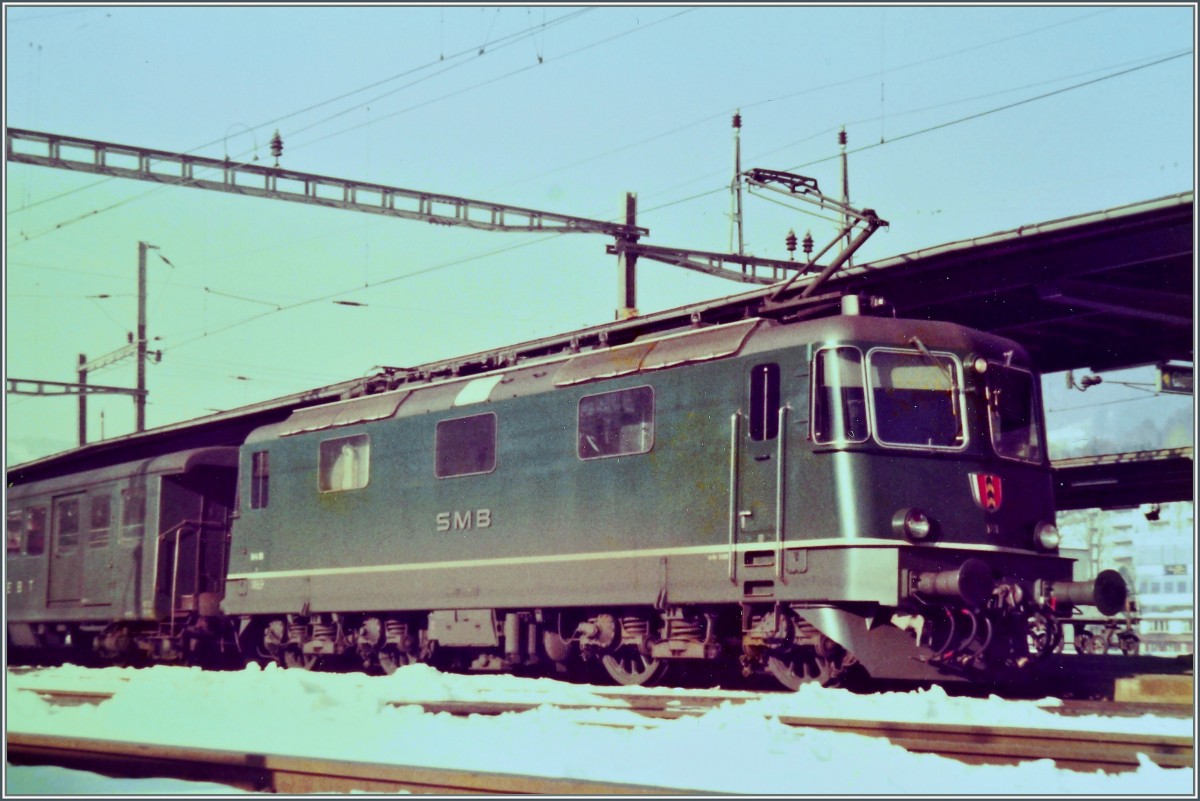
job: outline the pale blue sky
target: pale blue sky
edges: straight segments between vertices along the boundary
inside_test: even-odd
[[[168,150],[268,160],[271,133],[280,130],[287,168],[601,218],[621,215],[625,191],[637,192],[649,243],[718,251],[730,248],[731,113],[743,110],[743,165],[795,171],[816,178],[827,193],[841,194],[835,132],[845,124],[849,136],[851,197],[892,223],[867,243],[862,261],[1194,188],[1195,19],[1192,5],[1111,7],[522,7],[76,7],[8,4],[5,8],[5,125]],[[347,212],[12,165],[6,167],[6,375],[71,382],[79,352],[94,357],[121,347],[134,324],[137,241],[151,241],[171,263],[150,259],[149,330],[164,360],[148,368],[150,427],[365,374],[374,364],[409,365],[611,320],[617,301],[615,261],[597,235],[545,237],[452,229]],[[71,447],[76,439],[75,400],[6,397],[8,465]],[[639,268],[639,308],[650,311],[740,291],[744,287],[643,260]],[[751,197],[745,211],[748,250],[782,259],[788,229],[831,235],[828,223]],[[115,436],[133,430],[132,403],[125,397],[92,398],[90,437]],[[134,365],[129,360],[91,377],[96,383],[133,386]],[[256,315],[336,292],[367,307],[316,302],[242,322]],[[1146,414],[1161,418],[1191,399],[1157,400]],[[1114,390],[1098,388],[1049,407],[1083,404]],[[1135,417],[1149,401],[1115,405]]]

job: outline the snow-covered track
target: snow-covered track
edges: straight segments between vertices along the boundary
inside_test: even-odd
[[[9,763],[20,765],[51,765],[118,777],[157,778],[224,783],[244,790],[290,794],[366,792],[379,793],[571,795],[664,795],[684,792],[676,789],[594,781],[415,766],[359,762],[270,754],[245,754],[215,749],[159,745],[9,732],[7,743]]]
[[[931,753],[975,764],[1016,764],[1028,760],[1051,759],[1061,768],[1089,771],[1117,772],[1138,769],[1138,755],[1143,754],[1160,767],[1175,768],[1195,766],[1192,738],[1176,736],[1041,729],[1016,727],[858,720],[810,716],[778,715],[775,719],[787,726],[819,729],[883,738],[912,752]],[[650,719],[674,719],[702,714],[718,705],[699,697],[668,705],[654,699],[631,696],[628,710]],[[473,701],[421,703],[422,708],[431,713],[443,712],[458,715],[516,713],[533,709],[536,705]],[[1114,715],[1129,714],[1119,705],[1108,704]],[[564,706],[555,704],[556,708],[585,711],[596,707]],[[1072,714],[1070,704],[1061,708],[1064,714]],[[1095,714],[1098,706],[1090,703],[1090,713]]]
[[[1017,764],[1029,760],[1050,759],[1063,769],[1116,772],[1138,769],[1140,754],[1163,768],[1194,767],[1193,739],[1185,736],[1138,733],[1102,732],[1064,729],[851,719],[767,713],[771,717],[788,726],[841,732],[883,738],[910,751],[936,754],[974,764]],[[581,725],[616,726],[626,728],[652,726],[658,721],[701,715],[727,703],[754,703],[753,695],[738,697],[707,694],[687,695],[659,695],[613,692],[603,694],[613,705],[479,701],[391,701],[394,706],[419,706],[427,713],[459,716],[521,714],[546,705],[576,714]],[[1069,717],[1086,714],[1118,717],[1148,712],[1143,706],[1100,702],[1067,702],[1045,710]],[[100,703],[110,695],[104,692],[24,688],[58,704]],[[1167,706],[1157,714],[1178,717],[1190,717],[1191,711]],[[614,719],[609,713],[616,711],[634,713]]]

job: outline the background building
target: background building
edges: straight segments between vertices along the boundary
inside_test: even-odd
[[[1077,578],[1093,575],[1096,569],[1116,568],[1126,578],[1139,622],[1137,626],[1144,654],[1167,655],[1194,653],[1194,600],[1195,596],[1194,505],[1189,502],[1109,510],[1089,509],[1060,512],[1058,518],[1065,553],[1077,559],[1074,572]]]

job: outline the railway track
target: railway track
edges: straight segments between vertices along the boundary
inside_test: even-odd
[[[246,754],[214,749],[136,743],[9,732],[7,744],[8,761],[15,765],[52,765],[121,778],[164,778],[221,783],[249,791],[291,794],[367,792],[376,793],[568,795],[658,795],[681,794],[683,790],[606,782],[438,768],[266,754]]]
[[[1140,753],[1164,768],[1194,767],[1193,740],[1186,736],[1038,729],[1025,727],[876,721],[793,715],[771,715],[784,725],[880,737],[914,752],[930,753],[974,764],[1018,764],[1027,760],[1052,759],[1059,767],[1076,770],[1118,772],[1138,769]],[[749,703],[753,696],[689,695],[656,695],[613,692],[603,694],[613,705],[553,704],[555,708],[577,714],[579,724],[632,728],[659,725],[660,721],[701,715],[725,703]],[[396,701],[393,706],[418,706],[428,713],[444,713],[458,716],[519,714],[547,705],[538,703],[459,701]],[[1066,717],[1084,715],[1119,716],[1151,712],[1189,719],[1192,712],[1173,705],[1138,705],[1067,701],[1063,706],[1046,709]],[[26,689],[59,704],[101,703],[112,695],[105,692]],[[616,710],[635,713],[634,721],[625,716],[618,722],[604,713]],[[10,733],[10,754],[13,747]]]

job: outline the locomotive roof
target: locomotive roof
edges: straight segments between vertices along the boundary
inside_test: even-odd
[[[759,318],[656,336],[638,337],[631,343],[588,350],[581,353],[543,357],[526,364],[495,369],[482,374],[411,383],[383,392],[297,409],[286,420],[270,423],[248,434],[246,443],[255,443],[315,431],[324,431],[392,417],[404,406],[404,416],[468,406],[627,375],[654,372],[664,368],[725,358],[739,353],[764,352],[786,347],[840,343],[909,348],[923,347],[978,355],[1022,366],[1029,365],[1028,354],[1013,341],[950,323],[850,315],[840,315],[788,325]]]
[[[892,344],[898,347],[913,347],[914,337],[927,347],[965,353],[970,351],[989,358],[1004,358],[1011,363],[1026,367],[1032,367],[1032,360],[1025,348],[1015,341],[954,323],[900,318],[847,315],[841,315],[804,322],[806,330],[818,332],[816,339],[832,342],[845,342],[859,340],[865,343]]]

